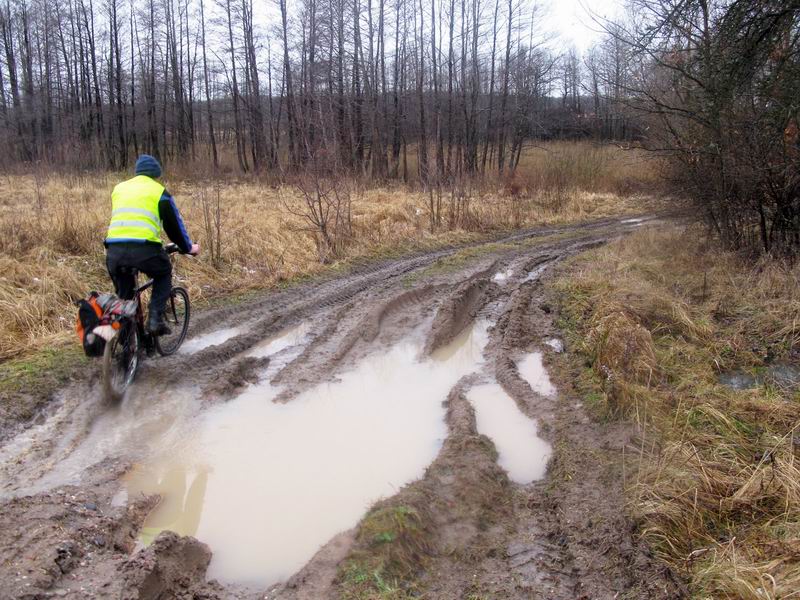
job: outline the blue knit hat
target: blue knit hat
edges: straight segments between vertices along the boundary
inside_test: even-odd
[[[162,169],[160,163],[153,156],[146,154],[141,154],[136,162],[135,169],[135,175],[145,175],[155,179],[160,177],[162,173]]]

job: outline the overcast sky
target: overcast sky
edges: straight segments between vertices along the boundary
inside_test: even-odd
[[[613,18],[620,15],[627,0],[534,0],[537,5],[537,12],[542,15],[540,31],[543,37],[547,35],[554,36],[549,44],[554,50],[559,51],[572,44],[582,53],[602,37],[602,33],[592,18],[592,13],[602,18]],[[270,28],[279,24],[279,14],[276,1],[271,0],[255,2],[257,21],[272,34],[276,32]],[[289,10],[297,12],[300,4],[297,0],[287,0]],[[501,0],[501,19],[505,19],[505,0]],[[491,9],[493,2],[484,2],[483,6]],[[485,8],[485,17],[490,18],[489,10]],[[215,3],[211,3],[211,7],[218,7]],[[280,41],[273,34],[273,40]],[[528,13],[523,19],[530,18]],[[362,2],[362,10],[366,4]],[[487,26],[492,26],[490,20]],[[532,6],[526,2],[526,6]],[[501,27],[500,36],[503,32]]]
[[[602,35],[598,31],[598,25],[593,21],[589,11],[606,18],[612,18],[620,14],[624,4],[624,0],[542,0],[542,4],[545,11],[547,28],[559,34],[566,43],[573,43],[581,51],[586,49]]]

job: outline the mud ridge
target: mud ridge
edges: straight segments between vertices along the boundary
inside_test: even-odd
[[[321,349],[330,341],[334,339],[344,320],[355,309],[355,305],[352,301],[327,316],[326,324],[314,339],[315,343],[306,345],[299,354],[272,377],[271,383],[285,386],[273,401],[286,403],[298,394],[314,385],[330,377],[331,373],[326,370],[322,372],[314,367],[314,359],[318,358],[321,352],[326,363],[330,357],[331,353]]]
[[[433,296],[436,291],[449,286],[443,285],[434,286],[430,285],[417,289],[410,290],[399,295],[382,304],[362,318],[356,325],[344,338],[337,349],[330,358],[330,364],[337,364],[348,354],[359,341],[368,343],[374,341],[379,335],[382,322],[386,316],[395,311],[406,309],[415,304],[420,304]]]
[[[506,516],[511,505],[511,490],[507,476],[496,464],[496,454],[490,440],[476,432],[474,412],[464,394],[464,381],[453,389],[448,397],[446,418],[450,433],[434,462],[427,469],[424,478],[405,487],[396,496],[375,504],[367,515],[399,509],[412,510],[418,515],[425,539],[433,542],[422,546],[425,550],[411,557],[411,568],[421,573],[420,588],[408,590],[415,594],[424,588],[426,597],[451,598],[462,596],[440,595],[442,581],[437,574],[445,573],[447,582],[457,578],[465,588],[470,581],[476,563],[499,550],[494,539],[499,522]],[[355,544],[347,559],[357,563],[375,542],[357,528]],[[339,574],[334,597],[342,595],[349,585]]]
[[[248,384],[258,383],[259,373],[266,369],[271,361],[270,357],[241,357],[224,367],[214,380],[205,385],[202,389],[203,396],[230,397],[238,392]]]
[[[567,379],[558,377],[558,397],[542,397],[521,377],[514,358],[536,346],[554,333],[551,316],[539,307],[547,302],[541,284],[522,286],[505,319],[501,319],[496,330],[501,350],[495,361],[495,377],[524,413],[540,421],[542,435],[553,442],[555,452],[548,469],[551,486],[538,484],[518,489],[515,499],[515,532],[507,542],[507,565],[529,597],[563,599],[616,598],[625,593],[628,597],[662,599],[683,597],[683,591],[673,578],[634,537],[633,528],[619,507],[626,503],[620,470],[621,458],[614,450],[629,440],[630,428],[624,424],[594,424],[585,414]],[[555,373],[567,373],[550,352],[544,352],[546,365]],[[484,589],[491,586],[484,581]]]
[[[494,285],[489,281],[490,274],[496,270],[496,262],[492,266],[470,277],[456,288],[454,292],[437,310],[426,341],[424,353],[429,355],[451,341],[471,323],[480,310],[489,300],[489,289]]]

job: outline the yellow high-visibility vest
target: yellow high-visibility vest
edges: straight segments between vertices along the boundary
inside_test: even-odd
[[[108,241],[135,240],[143,240],[161,243],[160,232],[162,227],[158,205],[165,188],[157,181],[145,175],[140,175],[116,185],[112,193],[112,213],[106,239]]]

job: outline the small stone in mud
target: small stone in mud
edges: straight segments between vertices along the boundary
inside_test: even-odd
[[[88,509],[86,510],[96,511],[98,508],[96,504],[91,502],[89,502],[84,504],[84,508]]]
[[[102,536],[97,536],[92,539],[92,543],[99,547],[104,547],[106,544],[106,539]]]
[[[54,561],[64,575],[74,568],[77,558],[75,555],[76,548],[74,543],[70,542],[66,542],[58,547],[56,550],[56,557]]]

